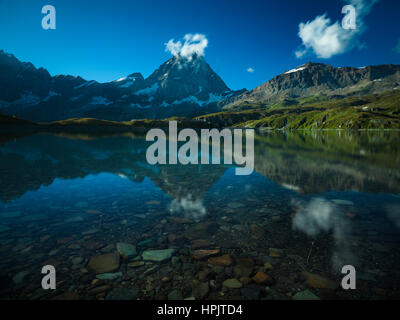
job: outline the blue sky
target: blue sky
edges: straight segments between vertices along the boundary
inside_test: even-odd
[[[0,48],[15,55],[19,60],[32,62],[36,67],[45,67],[52,75],[61,74],[79,75],[89,80],[110,81],[134,72],[140,72],[146,77],[172,55],[165,51],[165,45],[171,38],[181,42],[185,34],[203,34],[209,42],[204,50],[206,59],[211,66],[232,89],[252,88],[285,71],[310,61],[322,62],[337,66],[360,66],[389,63],[400,64],[400,52],[395,51],[400,39],[400,0],[378,0],[369,10],[365,10],[365,5],[374,0],[277,0],[264,1],[248,0],[124,0],[103,1],[51,0],[0,0]],[[343,16],[342,7],[350,1],[363,11],[357,19],[357,31],[350,35],[339,28]],[[56,30],[44,30],[41,26],[42,15],[41,10],[46,3],[56,7]],[[311,21],[304,30],[303,39],[299,37],[299,24]],[[335,40],[338,35],[340,42],[321,46],[324,40]],[[247,68],[253,68],[255,72],[248,72]],[[325,18],[315,19],[325,13]]]

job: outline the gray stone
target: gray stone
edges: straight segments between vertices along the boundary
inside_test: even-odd
[[[293,296],[293,300],[320,300],[320,298],[310,291],[309,290],[305,290],[297,293]]]
[[[159,262],[170,259],[175,249],[166,249],[162,250],[147,250],[143,252],[142,256],[143,260],[148,261],[152,261]]]
[[[84,259],[81,257],[76,257],[71,260],[73,265],[77,265],[83,262]]]
[[[20,284],[22,283],[24,279],[29,273],[28,271],[22,271],[18,273],[13,277],[13,282],[16,284]]]
[[[242,283],[238,280],[236,279],[228,279],[223,282],[223,286],[230,289],[237,289],[242,287]]]
[[[207,282],[202,282],[204,283],[201,283],[195,287],[193,289],[192,294],[195,298],[200,299],[204,299],[207,295],[209,291],[209,287]]]
[[[96,275],[96,279],[97,278],[101,280],[114,280],[123,276],[122,272],[118,272],[116,273],[107,273]]]
[[[139,293],[139,290],[136,288],[116,288],[107,294],[106,299],[107,300],[132,300],[138,297]]]
[[[178,290],[176,289],[174,290],[168,294],[168,300],[182,300],[184,299],[181,292]]]
[[[137,255],[136,247],[134,245],[127,243],[117,243],[117,249],[120,254],[123,258],[128,259],[133,257]]]

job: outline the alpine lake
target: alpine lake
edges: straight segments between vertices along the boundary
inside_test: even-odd
[[[291,299],[400,299],[400,131],[271,131],[255,135],[254,172],[246,176],[235,175],[235,165],[185,165],[179,164],[151,165],[146,162],[146,150],[150,144],[142,136],[131,133],[110,134],[42,133],[27,135],[0,134],[0,299],[52,300],[57,299],[105,300],[202,299],[228,300]],[[42,285],[42,266],[53,265],[56,271],[56,290],[43,290]],[[344,290],[341,285],[343,265],[355,266],[356,274],[356,289]]]

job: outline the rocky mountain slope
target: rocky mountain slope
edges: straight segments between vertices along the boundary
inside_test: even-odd
[[[0,109],[5,115],[14,116],[30,121],[45,122],[76,118],[94,118],[117,121],[127,121],[133,119],[163,119],[173,116],[194,117],[224,110],[263,109],[285,108],[292,106],[302,107],[306,104],[330,101],[339,101],[345,98],[400,91],[400,65],[387,65],[369,66],[360,68],[346,67],[338,68],[319,63],[309,63],[283,73],[250,91],[243,90],[231,91],[220,77],[212,70],[203,57],[195,54],[189,59],[179,56],[174,56],[164,63],[146,79],[139,73],[133,73],[120,79],[106,83],[100,83],[66,75],[58,75],[53,77],[43,68],[36,69],[31,63],[21,62],[11,54],[0,51]],[[286,126],[288,121],[284,119],[277,126]]]
[[[296,99],[303,98],[312,97],[317,100],[338,99],[356,95],[362,95],[376,93],[380,93],[393,90],[400,90],[400,65],[387,65],[369,66],[360,68],[346,67],[338,68],[324,64],[310,62],[279,75],[252,90],[246,92],[238,96],[231,99],[224,109],[229,109],[235,107],[245,107],[252,104],[273,104],[279,102],[283,104],[289,105],[297,103]]]
[[[34,121],[49,121],[60,120],[75,117],[92,117],[102,119],[122,121],[137,118],[165,118],[171,116],[192,116],[218,110],[218,102],[229,97],[235,96],[244,91],[231,91],[223,81],[211,68],[202,56],[193,56],[190,60],[180,57],[173,57],[163,64],[146,79],[139,73],[133,73],[123,78],[107,83],[99,83],[95,81],[87,81],[79,77],[60,75],[53,77],[43,68],[36,69],[31,63],[21,62],[12,55],[0,50],[0,109],[4,114],[17,116],[23,119]]]

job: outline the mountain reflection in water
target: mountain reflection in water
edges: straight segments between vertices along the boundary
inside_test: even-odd
[[[272,132],[255,136],[255,171],[250,176],[235,176],[233,165],[149,165],[146,160],[146,149],[152,143],[132,134],[111,135],[41,134],[17,137],[9,136],[0,138],[0,297],[46,299],[73,291],[79,298],[96,297],[91,284],[96,275],[85,270],[89,259],[94,255],[115,251],[116,242],[135,243],[139,255],[146,249],[176,248],[174,259],[163,262],[149,278],[145,271],[154,266],[146,264],[138,268],[127,268],[128,261],[122,260],[120,268],[124,282],[139,288],[138,298],[149,299],[166,297],[173,284],[145,284],[164,276],[170,277],[186,297],[196,293],[196,288],[184,286],[188,279],[195,279],[198,273],[210,268],[204,260],[192,259],[192,252],[201,240],[211,242],[204,249],[217,248],[233,257],[233,265],[211,271],[211,277],[216,287],[210,287],[205,298],[219,299],[223,281],[228,278],[252,277],[256,271],[265,271],[276,280],[267,291],[260,285],[258,298],[266,297],[283,299],[309,287],[300,274],[305,271],[341,282],[341,265],[355,264],[359,278],[356,291],[337,291],[326,293],[320,288],[312,288],[320,298],[366,298],[399,297],[400,274],[397,267],[400,260],[399,242],[400,212],[400,132],[386,131],[363,132],[330,131],[306,132]],[[62,270],[57,281],[64,281],[56,293],[40,289],[40,268],[49,261]],[[249,289],[225,292],[224,299],[245,299]],[[251,258],[253,264],[248,274],[239,272],[240,258]],[[116,291],[121,284],[115,282],[112,286]]]

